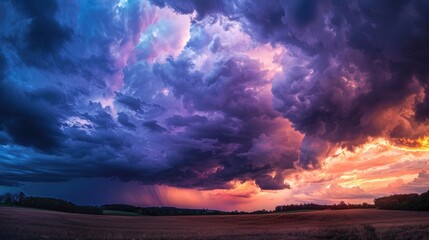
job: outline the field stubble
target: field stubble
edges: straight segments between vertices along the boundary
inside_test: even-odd
[[[429,239],[429,212],[390,211],[373,209],[332,210],[286,213],[277,213],[257,215],[186,216],[123,216],[89,215],[57,212],[33,209],[5,207],[0,207],[0,239],[14,239],[18,240],[37,239],[91,239],[95,240],[122,239],[243,239]]]

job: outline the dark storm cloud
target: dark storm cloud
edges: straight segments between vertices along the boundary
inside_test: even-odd
[[[327,155],[332,147],[340,145],[352,148],[367,141],[369,137],[381,137],[394,138],[399,137],[414,138],[424,133],[412,130],[424,126],[429,114],[429,92],[427,85],[429,74],[427,66],[429,58],[428,50],[429,32],[428,22],[429,4],[424,1],[287,1],[260,1],[217,1],[220,7],[215,6],[202,11],[191,1],[185,1],[188,7],[194,6],[193,10],[202,15],[208,12],[222,14],[241,23],[244,30],[257,40],[263,43],[282,44],[290,48],[295,61],[285,69],[283,76],[278,77],[273,87],[273,93],[280,101],[275,103],[276,109],[292,122],[294,127],[307,136],[301,148],[301,164],[306,165],[317,165],[320,160]],[[185,12],[172,1],[155,1],[156,4],[167,5],[179,12]],[[392,119],[387,116],[388,112],[396,108],[397,116]],[[414,115],[405,116],[401,109],[415,110]],[[415,96],[422,88],[425,94],[423,100]]]
[[[199,16],[204,16],[208,15],[215,16],[219,14],[223,15],[233,20],[236,20],[243,24],[243,30],[259,41],[265,43],[283,43],[292,44],[301,48],[309,53],[314,53],[319,46],[315,43],[309,43],[304,40],[300,39],[301,33],[294,30],[299,29],[303,29],[307,25],[312,23],[317,18],[320,1],[310,0],[296,0],[290,1],[270,0],[266,1],[236,0],[228,1],[224,0],[216,1],[206,1],[205,8],[199,8],[195,2],[203,3],[200,1],[186,0],[180,1],[184,4],[179,5],[173,0],[152,0],[153,3],[162,6],[168,6],[181,13],[187,13],[195,11]],[[186,10],[180,6],[187,6]]]
[[[77,24],[76,7],[73,2],[61,2],[62,10],[56,1],[3,1],[0,6],[10,9],[0,19],[1,28],[0,35],[3,44],[0,48],[0,156],[0,175],[2,185],[17,185],[23,182],[35,182],[64,181],[79,177],[117,177],[128,181],[130,175],[137,178],[142,177],[136,174],[128,174],[125,170],[116,174],[102,169],[114,169],[117,165],[140,161],[146,157],[130,144],[128,129],[133,129],[133,125],[125,113],[120,113],[115,120],[109,107],[105,108],[96,100],[105,96],[101,89],[106,87],[105,81],[113,74],[111,59],[105,39],[100,35],[91,40],[86,29],[69,23]],[[108,17],[104,20],[109,20],[113,16],[107,4],[101,14]],[[134,165],[127,168],[129,173],[134,173],[138,168]],[[78,18],[83,21],[88,17],[83,15]],[[148,108],[156,108],[157,104],[150,104]],[[89,22],[85,22],[85,27],[91,27]],[[101,85],[95,78],[103,79]]]
[[[21,10],[27,15],[30,17],[39,17],[52,18],[53,14],[55,14],[58,10],[58,5],[56,1],[57,0],[42,0],[35,2],[36,1],[22,0],[13,0],[12,2],[15,6]]]
[[[38,50],[44,52],[51,52],[61,47],[66,41],[70,39],[71,35],[71,31],[67,28],[63,28],[55,21],[44,18],[36,18],[32,20],[29,26],[29,31],[27,37],[28,45],[28,49],[34,50]]]
[[[146,184],[159,184],[206,189],[229,188],[228,182],[234,180],[256,180],[260,188],[279,189],[289,186],[281,181],[284,169],[291,168],[298,155],[298,148],[274,150],[275,154],[265,159],[263,141],[274,135],[284,125],[277,122],[281,116],[274,111],[268,98],[256,97],[257,89],[263,87],[268,83],[258,62],[240,54],[224,57],[219,36],[217,46],[209,47],[213,36],[204,30],[189,41],[187,48],[197,51],[212,48],[211,54],[217,54],[212,70],[207,73],[193,69],[193,58],[184,54],[177,58],[168,58],[166,62],[150,64],[142,63],[124,69],[124,88],[112,95],[114,106],[104,106],[96,100],[109,95],[100,90],[109,85],[108,79],[117,72],[112,69],[114,62],[109,54],[116,35],[125,46],[140,26],[126,22],[118,23],[114,19],[119,17],[106,5],[89,6],[82,4],[79,19],[86,19],[85,25],[73,27],[73,37],[46,51],[61,53],[64,61],[58,61],[58,56],[47,60],[57,62],[61,71],[57,74],[55,68],[38,66],[54,75],[48,77],[41,71],[21,66],[22,76],[37,74],[31,79],[16,79],[23,82],[28,81],[32,84],[22,96],[27,99],[25,106],[34,106],[40,113],[40,107],[45,106],[49,110],[44,124],[53,123],[54,128],[42,132],[46,134],[58,133],[61,137],[55,153],[40,153],[31,148],[42,149],[35,140],[32,144],[17,141],[15,136],[6,131],[14,141],[16,151],[8,150],[10,156],[21,158],[27,153],[26,161],[19,164],[12,164],[8,161],[2,163],[6,171],[1,174],[6,179],[17,182],[38,181],[64,181],[79,177],[115,177],[125,181],[136,180]],[[27,16],[50,16],[55,20],[55,13],[71,14],[55,5],[50,5],[52,10],[20,10]],[[218,4],[206,6],[196,2],[195,6],[205,13],[199,14],[199,19],[216,12],[208,9]],[[90,15],[98,16],[105,21],[90,21]],[[93,77],[97,75],[106,84],[101,86]],[[138,13],[133,11],[127,12],[125,19]],[[66,22],[69,26],[75,16],[71,15]],[[64,70],[67,60],[70,64],[69,70]],[[26,37],[29,31],[21,31],[21,35]],[[15,46],[18,53],[23,46]],[[175,109],[186,109],[179,114]],[[104,36],[107,32],[111,35],[108,39]],[[26,129],[23,134],[31,137]],[[200,36],[205,36],[208,41],[202,40]],[[255,143],[263,147],[254,148]],[[10,58],[14,52],[7,52]],[[111,110],[115,105],[117,113]],[[76,56],[75,51],[83,54]],[[38,130],[43,128],[31,126]],[[42,80],[46,77],[46,85]],[[62,26],[66,23],[57,23]]]
[[[124,105],[130,109],[137,112],[143,112],[142,107],[142,103],[139,99],[129,96],[124,95],[120,93],[116,93],[116,101]]]
[[[72,33],[71,28],[64,26],[56,20],[56,14],[58,10],[58,3],[54,0],[30,1],[26,0],[13,0],[13,4],[29,18],[30,22],[28,26],[28,29],[24,37],[24,41],[26,45],[26,50],[32,52],[37,52],[43,54],[54,53],[63,46],[65,42],[71,39]],[[26,56],[29,58],[34,56]]]
[[[337,146],[352,148],[368,141],[368,137],[415,138],[425,133],[429,110],[428,66],[429,60],[429,4],[425,1],[262,1],[238,0],[234,1],[152,0],[155,5],[171,8],[182,15],[197,12],[191,30],[191,37],[182,53],[162,59],[150,59],[133,52],[143,39],[155,39],[152,22],[165,16],[172,17],[173,13],[159,13],[159,9],[134,1],[122,6],[114,2],[47,1],[12,1],[13,7],[6,17],[0,16],[1,30],[0,79],[0,110],[1,184],[14,185],[22,182],[63,181],[81,177],[115,177],[125,181],[136,180],[146,184],[162,184],[203,189],[228,188],[231,180],[253,180],[262,189],[276,190],[291,187],[284,182],[285,170],[294,168],[294,162],[298,160],[303,167],[314,168]],[[288,51],[277,58],[284,71],[277,75],[272,84],[274,99],[262,90],[271,84],[259,61],[250,58],[237,49],[222,49],[229,44],[221,34],[208,31],[205,26],[218,24],[228,30],[227,20],[239,23],[242,29],[260,44],[282,45]],[[198,65],[201,56],[210,58],[209,67]],[[168,23],[160,21],[158,28],[167,27]],[[10,8],[9,2],[2,2],[1,7]],[[157,48],[150,45],[151,53],[156,53]],[[292,127],[305,135],[304,140]]]
[[[142,127],[143,126],[147,128],[151,130],[149,131],[158,132],[162,132],[166,131],[166,129],[160,125],[158,124],[156,120],[151,120],[153,121],[149,121],[142,123]]]
[[[131,129],[135,129],[137,127],[134,124],[129,121],[128,117],[129,116],[124,113],[120,112],[119,114],[118,112],[118,121],[123,125]]]
[[[55,110],[44,104],[33,103],[27,96],[14,86],[3,81],[0,85],[0,128],[6,132],[13,140],[17,144],[27,146],[32,146],[45,151],[53,150],[59,147],[64,136],[60,129],[60,122],[59,117]]]
[[[7,62],[3,54],[0,51],[0,81],[2,81],[3,80],[5,76],[5,72],[7,67]]]
[[[416,113],[419,118],[419,99],[414,97],[421,89],[425,88],[429,73],[423,66],[427,64],[427,60],[406,50],[414,47],[424,51],[426,45],[414,46],[428,40],[428,27],[423,23],[428,18],[416,11],[417,3],[404,1],[392,3],[385,1],[361,1],[354,3],[339,3],[333,2],[328,13],[332,16],[330,23],[324,25],[332,30],[332,37],[319,31],[321,47],[306,65],[292,69],[286,73],[283,79],[279,79],[273,89],[273,94],[283,102],[276,107],[294,123],[294,127],[304,133],[307,140],[303,142],[301,160],[303,164],[313,164],[321,161],[317,158],[325,156],[329,149],[329,143],[352,147],[366,142],[369,137],[382,137],[393,138],[398,137],[413,138],[420,133],[413,130],[419,125],[411,114],[407,116],[401,109],[417,108]],[[399,116],[387,117],[388,111],[396,111]],[[310,25],[307,29],[315,34],[317,30]],[[307,44],[312,43],[309,34]],[[396,130],[402,127],[401,134]],[[409,129],[403,128],[405,122]],[[324,148],[314,147],[326,145]],[[312,147],[306,148],[306,143]],[[415,30],[421,34],[413,33]]]
[[[255,180],[262,189],[281,189],[289,187],[283,181],[282,171],[289,168],[293,168],[293,163],[298,157],[297,150],[289,155],[285,154],[281,157],[265,158],[260,162],[251,158],[249,153],[254,145],[254,141],[263,134],[271,135],[275,133],[279,127],[275,122],[279,116],[272,108],[271,104],[268,100],[257,97],[256,90],[242,91],[247,88],[262,86],[266,84],[257,62],[245,57],[220,58],[214,64],[211,71],[205,74],[192,69],[190,59],[185,57],[174,60],[170,58],[165,65],[155,65],[155,74],[171,87],[176,98],[181,98],[187,109],[193,109],[205,112],[218,112],[222,114],[218,117],[205,117],[197,115],[185,116],[175,115],[165,120],[168,125],[174,127],[186,127],[180,135],[182,144],[173,145],[176,150],[170,161],[175,165],[159,176],[170,176],[162,181],[167,184],[175,183],[183,187],[194,187],[210,189],[215,188],[226,188],[228,182],[235,179],[246,180]],[[251,152],[255,155],[264,148]],[[274,178],[270,175],[273,171],[277,173]]]
[[[212,111],[221,111],[229,116],[241,119],[265,115],[268,117],[275,118],[277,114],[270,106],[270,104],[262,101],[260,103],[252,91],[242,92],[247,87],[256,87],[264,85],[263,74],[259,71],[259,66],[257,62],[252,60],[238,57],[239,58],[221,59],[214,63],[213,71],[204,76],[202,72],[192,71],[192,62],[188,59],[180,59],[176,61],[170,59],[166,65],[155,65],[154,71],[169,85],[173,86],[173,91],[176,97],[183,97],[184,104],[197,110]]]
[[[290,188],[290,185],[286,183],[284,183],[284,178],[280,175],[277,176],[273,178],[272,176],[268,175],[264,175],[260,176],[257,176],[255,179],[256,184],[262,189],[271,190],[277,190],[281,189]]]
[[[198,15],[198,19],[202,19],[207,15],[214,13],[221,12],[225,9],[226,5],[224,1],[210,1],[188,0],[171,1],[157,0],[151,0],[152,3],[161,7],[165,7],[167,5],[171,7],[181,14],[190,14],[196,11]]]
[[[207,117],[202,116],[198,115],[186,116],[174,115],[166,120],[166,122],[167,124],[172,126],[179,127],[188,126],[193,124],[204,123],[208,121]]]
[[[59,106],[64,107],[62,108],[67,108],[68,100],[67,101],[68,96],[62,91],[60,89],[52,88],[41,88],[27,93],[27,94],[31,100],[36,101],[44,101],[52,105]]]
[[[11,138],[6,132],[0,131],[0,145],[5,145],[9,143],[11,143],[14,141]]]
[[[95,115],[91,115],[87,113],[83,114],[82,116],[87,119],[91,121],[92,123],[96,124],[96,128],[102,129],[103,130],[107,130],[116,128],[117,125],[113,120],[112,116],[108,113],[102,110],[98,110]]]

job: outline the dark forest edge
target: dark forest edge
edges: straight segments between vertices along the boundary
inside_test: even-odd
[[[398,194],[385,197],[377,198],[374,200],[375,206],[382,209],[395,210],[401,210],[424,211],[429,211],[429,191],[421,194]]]
[[[251,212],[237,211],[230,211],[232,212],[204,209],[189,209],[170,207],[139,207],[123,204],[110,204],[98,206],[81,206],[65,200],[52,198],[25,196],[23,192],[16,194],[6,193],[0,196],[0,205],[5,206],[14,206],[43,209],[64,212],[101,215],[104,214],[109,214],[128,215],[125,213],[133,213],[133,215],[165,216],[188,215],[216,215],[239,214],[263,214],[277,212],[316,210],[325,210],[360,209],[375,208],[391,210],[402,210],[425,211],[429,211],[429,191],[421,194],[398,194],[374,199],[374,204],[363,203],[361,204],[348,204],[342,201],[338,204],[328,205],[321,205],[312,203],[300,204],[295,204],[276,206],[272,212],[264,209]]]

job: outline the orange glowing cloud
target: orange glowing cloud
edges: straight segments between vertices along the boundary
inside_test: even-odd
[[[279,204],[312,202],[323,203],[337,203],[341,201],[353,203],[372,202],[374,198],[395,193],[420,192],[425,191],[429,183],[429,151],[411,151],[407,148],[401,148],[384,139],[375,139],[357,148],[352,152],[345,149],[338,149],[335,153],[324,160],[320,169],[310,171],[297,168],[284,171],[285,181],[291,185],[291,189],[272,191],[262,191],[253,180],[241,182],[236,180],[229,182],[229,189],[200,190],[192,189],[186,189],[164,186],[155,186],[156,191],[163,205],[169,205],[185,207],[194,207],[230,210],[245,210],[250,211],[258,209],[272,209]],[[151,205],[142,194],[140,199],[135,199],[136,203]]]
[[[424,190],[421,188],[412,188],[412,185],[418,175],[423,180],[425,175],[423,171],[429,168],[429,151],[421,149],[417,152],[395,145],[384,139],[375,139],[357,148],[353,152],[345,149],[338,149],[336,153],[324,160],[321,168],[313,171],[299,171],[291,174],[287,177],[287,181],[290,182],[294,192],[299,193],[304,193],[305,198],[322,201],[332,201],[341,197],[353,202],[358,202],[363,200],[370,201],[375,197],[387,194],[410,192],[418,192]]]

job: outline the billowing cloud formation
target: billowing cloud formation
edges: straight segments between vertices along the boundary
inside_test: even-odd
[[[160,5],[167,5],[182,13],[190,12],[189,7],[193,7],[199,17],[216,13],[222,14],[238,21],[246,32],[259,42],[283,45],[291,49],[291,56],[282,61],[285,66],[282,74],[276,77],[272,91],[276,98],[275,109],[292,122],[294,127],[306,136],[301,148],[300,162],[304,166],[317,165],[331,150],[338,146],[353,148],[368,141],[369,138],[384,137],[396,142],[403,138],[417,139],[427,133],[426,121],[427,109],[427,80],[429,76],[427,66],[429,59],[427,42],[429,38],[427,25],[429,5],[423,1],[402,1],[394,3],[387,1],[353,1],[349,2],[327,1],[267,1],[263,3],[251,1],[222,1],[214,6],[206,5],[210,10],[200,7],[198,1],[185,1],[188,8],[183,8],[172,1],[153,1]]]
[[[284,180],[284,170],[292,168],[298,158],[301,135],[292,129],[291,124],[272,108],[271,73],[263,61],[273,62],[270,58],[260,61],[248,52],[259,48],[248,35],[242,33],[238,24],[225,18],[214,20],[201,18],[191,26],[192,16],[179,14],[168,8],[160,9],[145,1],[97,2],[65,2],[47,1],[45,6],[27,1],[8,1],[1,4],[11,10],[2,22],[11,26],[1,32],[6,44],[3,49],[5,78],[2,83],[1,129],[2,133],[2,173],[3,185],[18,185],[26,182],[65,181],[80,177],[118,178],[124,181],[134,180],[146,184],[162,184],[203,189],[234,188],[236,181],[253,181],[262,189],[281,189],[290,187]],[[12,19],[25,19],[14,24]]]
[[[429,71],[428,27],[429,5],[423,1],[312,1],[189,0],[173,1],[168,0],[74,1],[45,0],[41,2],[12,0],[0,3],[1,46],[0,59],[0,184],[13,186],[31,182],[59,182],[82,178],[111,178],[151,185],[162,185],[216,191],[251,197],[261,190],[278,190],[299,187],[301,183],[293,174],[307,181],[306,170],[321,171],[339,151],[353,152],[374,141],[386,141],[391,145],[409,150],[420,149],[428,146]],[[334,198],[374,197],[359,185],[350,185],[346,182],[333,182],[319,195]],[[419,177],[394,185],[420,186],[426,179],[426,166],[408,162],[419,167],[412,170],[414,175],[420,171]],[[372,176],[360,177],[371,180],[378,173],[374,170]],[[399,160],[388,164],[404,164],[408,161]],[[251,189],[239,192],[241,185]]]

